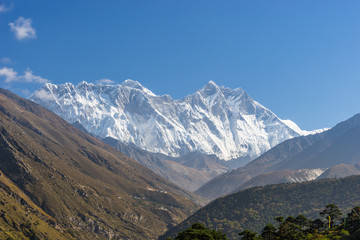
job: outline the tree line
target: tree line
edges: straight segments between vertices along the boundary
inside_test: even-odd
[[[240,240],[307,240],[318,239],[325,240],[329,239],[348,240],[353,240],[360,239],[360,206],[356,206],[344,216],[338,206],[334,204],[328,204],[320,213],[320,217],[315,219],[308,218],[303,215],[289,216],[285,218],[281,216],[275,218],[276,224],[269,223],[263,227],[261,233],[254,232],[246,229],[238,233],[238,235]],[[218,230],[210,229],[199,223],[194,223],[191,227],[177,234],[174,240],[228,240],[227,235]],[[167,240],[173,240],[170,236]]]
[[[238,232],[247,229],[254,232],[261,233],[264,227],[268,223],[272,223],[276,228],[278,223],[274,218],[278,216],[296,216],[301,214],[311,219],[316,219],[320,217],[319,214],[328,203],[333,203],[337,205],[345,212],[350,212],[353,207],[360,204],[360,176],[351,176],[346,178],[332,179],[327,179],[300,183],[268,185],[263,187],[256,187],[248,189],[226,196],[217,199],[200,209],[194,214],[180,224],[170,229],[163,235],[158,238],[164,240],[169,236],[175,238],[179,232],[189,228],[194,223],[198,222],[211,229],[221,230],[222,232],[227,234],[228,239],[239,239]]]

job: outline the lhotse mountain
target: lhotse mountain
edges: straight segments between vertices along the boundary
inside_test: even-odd
[[[126,80],[120,85],[105,85],[82,82],[75,86],[70,83],[56,85],[48,83],[33,93],[30,99],[54,112],[70,123],[80,125],[93,135],[100,138],[110,137],[127,144],[132,144],[150,152],[164,154],[171,157],[180,157],[192,152],[198,152],[216,156],[223,160],[237,159],[237,167],[245,164],[281,142],[294,137],[311,133],[300,129],[295,123],[289,120],[282,120],[273,113],[254,100],[242,88],[232,89],[217,85],[211,81],[198,91],[180,100],[174,100],[169,95],[158,96],[134,80]]]

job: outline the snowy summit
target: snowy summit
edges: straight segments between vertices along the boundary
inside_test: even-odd
[[[71,123],[78,122],[90,133],[101,138],[111,137],[126,143],[132,143],[141,148],[152,152],[161,153],[175,157],[181,156],[189,152],[197,151],[208,154],[214,154],[221,159],[228,160],[238,158],[253,159],[279,143],[290,138],[311,133],[302,130],[292,121],[279,119],[275,114],[254,100],[242,88],[232,89],[217,85],[212,81],[206,84],[203,88],[180,100],[174,100],[167,95],[158,96],[144,87],[138,82],[131,80],[126,80],[120,85],[107,85],[82,82],[76,86],[70,83],[58,85],[47,83],[33,94],[30,99],[54,112]]]

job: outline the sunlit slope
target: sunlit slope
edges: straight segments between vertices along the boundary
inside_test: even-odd
[[[56,221],[37,206],[17,187],[7,178],[4,174],[0,173],[0,239],[62,239],[66,240],[70,239],[74,239],[70,234],[56,224]]]
[[[152,239],[173,225],[181,221],[197,208],[196,199],[189,193],[168,182],[133,160],[126,157],[107,145],[73,127],[56,115],[36,104],[23,99],[5,90],[0,90],[0,170],[48,214],[56,220],[60,226],[71,231],[77,237],[83,239],[90,239],[94,237],[106,239],[111,238]]]

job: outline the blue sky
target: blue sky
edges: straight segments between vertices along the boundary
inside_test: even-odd
[[[0,87],[10,89],[24,98],[47,81],[57,84],[68,82],[76,84],[82,81],[95,82],[105,78],[120,83],[129,78],[137,81],[157,94],[168,94],[177,99],[192,93],[213,79],[217,84],[232,88],[241,87],[256,100],[283,119],[291,119],[303,129],[309,130],[332,126],[360,112],[360,1],[345,0],[287,1],[267,0],[261,1],[253,0],[221,1],[203,0],[123,1],[77,0],[50,1],[0,0]]]

